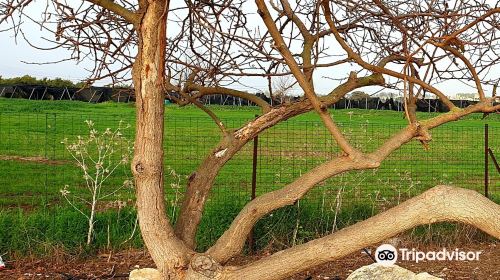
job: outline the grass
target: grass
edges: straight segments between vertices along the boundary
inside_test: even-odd
[[[20,209],[16,211],[0,211],[0,240],[1,244],[0,251],[9,253],[11,258],[15,256],[22,256],[27,254],[42,255],[62,249],[67,252],[91,252],[100,249],[112,248],[139,247],[143,245],[138,231],[132,236],[136,217],[135,209],[129,207],[122,209],[103,212],[97,214],[95,239],[92,247],[84,247],[87,228],[87,222],[79,213],[68,207],[58,207],[48,211],[36,211],[28,213]]]
[[[70,185],[73,192],[85,195],[81,174],[60,142],[67,137],[70,141],[87,132],[84,120],[93,120],[99,130],[116,127],[120,119],[132,125],[126,137],[133,140],[135,112],[133,104],[103,103],[99,104],[65,101],[31,101],[0,98],[0,239],[0,252],[45,252],[50,248],[63,247],[71,252],[83,247],[85,236],[82,229],[85,219],[66,205],[59,192],[64,185]],[[426,152],[417,140],[407,144],[388,158],[378,170],[346,173],[323,182],[296,205],[279,210],[260,221],[256,227],[257,245],[262,248],[271,243],[284,246],[305,241],[332,230],[334,222],[339,228],[365,218],[437,184],[444,183],[481,190],[483,177],[483,123],[490,124],[490,146],[500,158],[500,116],[492,115],[486,120],[481,120],[481,115],[475,114],[460,121],[445,125],[432,131],[434,139]],[[272,128],[259,137],[259,148],[257,186],[258,195],[283,186],[320,163],[337,154],[338,150],[314,113],[307,113]],[[165,165],[180,174],[180,178],[165,174],[165,184],[169,212],[174,220],[180,202],[175,197],[175,183],[180,179],[181,188],[203,158],[217,143],[220,137],[216,126],[199,110],[190,106],[181,108],[169,104],[166,108],[165,127]],[[250,143],[224,167],[217,178],[200,229],[198,243],[201,249],[208,247],[219,237],[250,197],[252,165],[252,146]],[[366,110],[331,110],[332,114],[348,138],[363,151],[371,151],[406,124],[401,112]],[[117,249],[133,230],[135,218],[134,213],[119,217],[115,209],[99,213],[94,249],[106,247],[109,226],[110,246]],[[260,113],[257,107],[210,106],[228,127],[235,129]],[[500,201],[500,181],[491,164],[490,192],[494,201]],[[126,165],[108,180],[108,188],[121,184],[130,174]],[[132,190],[123,190],[108,199],[126,201],[134,199]],[[436,114],[418,113],[423,120]],[[140,246],[140,237],[133,239],[133,246]]]

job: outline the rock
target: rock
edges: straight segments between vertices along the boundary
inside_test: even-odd
[[[129,280],[163,280],[160,273],[157,269],[149,268],[144,268],[142,269],[136,269],[131,271],[129,276]]]
[[[402,279],[415,280],[436,280],[443,279],[431,275],[427,273],[421,273],[417,274],[411,271],[396,265],[389,266],[385,266],[375,263],[370,265],[364,266],[356,270],[348,276],[347,280],[370,280],[374,279],[383,280],[398,280]]]
[[[413,280],[435,280],[444,279],[442,278],[436,277],[427,273],[428,272],[424,272],[422,273],[416,274]]]

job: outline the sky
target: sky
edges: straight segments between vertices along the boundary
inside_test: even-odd
[[[85,70],[91,67],[91,61],[82,62],[77,64],[75,61],[67,61],[56,64],[28,64],[31,63],[38,63],[50,61],[56,61],[69,56],[69,51],[62,49],[58,49],[47,51],[35,49],[28,44],[22,37],[14,38],[12,32],[0,32],[0,75],[5,78],[29,75],[39,78],[63,78],[74,82],[78,82],[84,79],[88,76],[88,71]],[[449,81],[435,86],[444,92],[448,95],[452,96],[458,93],[471,92],[475,92],[474,88],[457,81]],[[44,31],[32,24],[26,23],[24,27],[25,32],[32,42],[44,45],[43,44],[42,36],[53,38],[53,35]],[[332,74],[321,70],[316,73],[315,78],[315,86],[320,94],[326,93],[334,87],[331,80],[322,77]],[[267,90],[267,84],[262,80],[254,80],[250,79],[245,82],[253,86],[247,90],[254,92]],[[30,7],[30,14],[39,17],[44,6],[38,1]],[[295,95],[301,92],[300,88],[295,87],[292,91]],[[363,88],[369,93],[374,92],[378,89],[372,88]],[[103,85],[110,82],[106,81],[97,82],[96,85]],[[347,67],[344,73],[349,73]],[[242,89],[241,85],[237,89]],[[491,90],[486,88],[487,91]]]
[[[85,68],[90,66],[90,64],[77,64],[73,61],[68,61],[61,63],[40,65],[28,63],[38,63],[52,61],[57,61],[63,58],[69,57],[69,53],[67,50],[59,49],[47,51],[48,50],[39,50],[32,47],[26,42],[22,36],[15,38],[12,31],[0,32],[0,75],[5,78],[29,75],[39,78],[47,77],[48,78],[56,78],[58,77],[76,82],[78,82],[85,78],[87,74]],[[45,31],[41,31],[39,27],[25,19],[23,25],[25,33],[32,43],[37,45],[46,46],[42,37],[53,39],[55,36]],[[34,1],[28,7],[28,12],[31,17],[36,20],[40,18],[45,6],[45,1]],[[6,29],[9,25],[1,25],[0,30]]]
[[[58,77],[76,82],[80,81],[86,77],[85,64],[77,64],[73,61],[67,61],[55,64],[38,65],[25,63],[30,62],[34,63],[39,62],[54,61],[64,57],[68,57],[68,52],[64,50],[45,51],[32,48],[22,38],[17,40],[10,34],[4,33],[0,33],[0,75],[5,78],[29,75],[39,78],[47,77],[52,78]]]

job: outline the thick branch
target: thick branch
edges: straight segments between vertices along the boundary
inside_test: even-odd
[[[254,103],[258,106],[261,107],[264,112],[270,111],[270,106],[267,102],[255,95],[242,91],[221,87],[215,86],[217,87],[206,87],[195,84],[190,84],[188,87],[189,90],[194,91],[199,91],[193,98],[197,99],[207,95],[219,94],[232,96],[241,98],[250,101]]]
[[[465,116],[469,114],[478,112],[487,113],[491,113],[500,110],[500,104],[494,105],[495,98],[490,98],[485,100],[485,102],[481,102],[467,107],[462,109],[456,109],[452,111],[448,112],[427,120],[421,121],[421,125],[427,129],[431,129],[448,122],[456,121]]]
[[[130,23],[134,25],[135,27],[140,21],[140,16],[134,12],[129,10],[122,6],[110,0],[85,0],[99,6],[112,12],[120,16]]]
[[[295,273],[342,257],[379,242],[420,225],[449,221],[466,223],[474,226],[495,237],[500,239],[500,206],[474,191],[446,186],[437,186],[397,206],[366,220],[322,238],[284,250],[243,267],[228,271],[225,279],[239,279],[244,276],[246,280],[282,279]]]
[[[350,170],[376,168],[379,164],[368,159],[360,160],[354,160],[348,157],[343,156],[318,166],[300,177],[297,180],[283,188],[265,194],[258,197],[247,204],[238,215],[233,222],[230,227],[219,239],[216,244],[206,252],[219,262],[223,263],[240,252],[245,242],[245,238],[258,220],[267,214],[274,210],[294,203],[309,191],[313,187],[318,183],[334,175],[342,173]]]
[[[186,192],[182,204],[177,222],[175,226],[175,233],[188,247],[192,248],[196,247],[195,239],[197,230],[203,214],[205,203],[212,187],[214,181],[220,170],[225,164],[229,160],[242,148],[247,141],[235,140],[232,134],[226,134],[218,144],[208,155],[196,170],[189,176]]]
[[[134,156],[131,167],[136,182],[137,211],[143,240],[158,268],[164,275],[174,279],[175,274],[186,265],[192,253],[181,240],[176,237],[170,221],[166,215],[164,194],[163,165],[164,97],[163,88],[158,86],[164,83],[164,52],[166,41],[166,25],[168,5],[168,1],[155,1],[150,3],[144,17],[142,24],[138,30],[139,41],[137,57],[133,67],[133,76],[136,100],[136,134],[134,148]],[[155,28],[159,24],[161,28]]]

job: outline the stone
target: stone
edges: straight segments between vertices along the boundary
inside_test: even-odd
[[[161,275],[159,271],[157,269],[149,268],[145,268],[141,269],[136,269],[131,271],[129,276],[129,280],[163,280]]]
[[[411,271],[396,265],[388,266],[384,266],[380,264],[375,263],[370,265],[364,266],[356,270],[348,276],[347,280],[370,280],[374,279],[381,280],[398,280],[402,279],[415,280],[438,280],[443,279],[431,275],[425,272],[417,274]]]
[[[415,275],[414,280],[435,280],[444,279],[442,278],[436,277],[426,272],[424,272]]]

